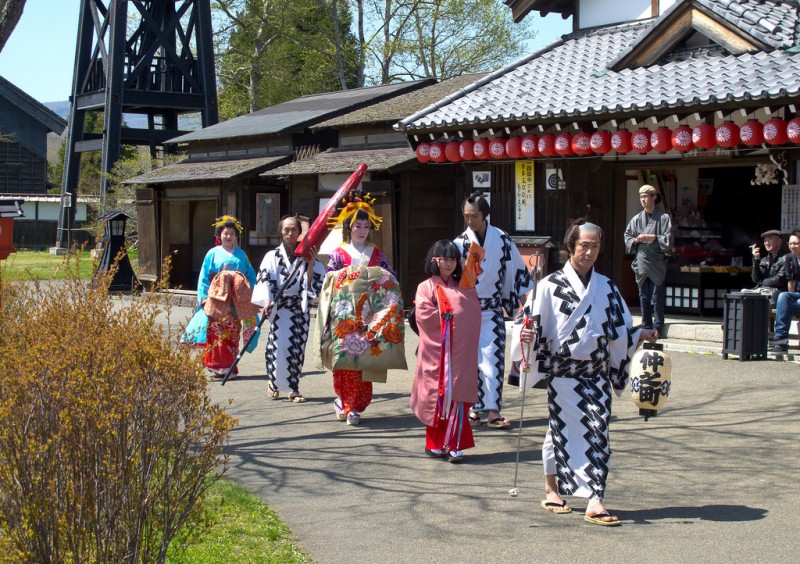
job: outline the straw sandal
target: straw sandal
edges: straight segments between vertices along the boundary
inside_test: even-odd
[[[275,400],[279,399],[280,393],[278,389],[274,385],[271,381],[268,385],[267,395],[269,399]]]

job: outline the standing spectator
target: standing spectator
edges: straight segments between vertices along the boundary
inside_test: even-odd
[[[415,375],[410,401],[410,406],[419,420],[426,425],[426,453],[431,456],[445,458],[453,464],[463,459],[463,450],[474,447],[474,438],[468,418],[469,409],[477,398],[477,358],[474,353],[478,346],[480,335],[481,308],[475,288],[462,288],[459,283],[463,269],[458,248],[450,240],[440,240],[431,247],[425,261],[425,271],[430,277],[418,285],[415,301],[417,325],[419,329],[419,345]]]
[[[250,303],[252,289],[256,281],[256,274],[246,254],[238,245],[238,237],[243,228],[235,217],[224,215],[214,223],[217,246],[208,251],[204,259],[198,279],[197,300],[209,316],[205,354],[202,362],[214,378],[222,378],[233,364],[238,352],[240,334],[244,323],[244,339],[246,343],[250,334],[257,329],[257,319],[248,308],[258,309]],[[230,378],[239,373],[236,366]],[[249,351],[256,345],[254,340]]]
[[[472,425],[481,425],[481,413],[487,412],[487,423],[491,428],[506,429],[511,425],[501,414],[505,361],[506,336],[503,309],[511,315],[519,308],[521,298],[533,285],[528,271],[517,248],[505,232],[489,224],[488,217],[490,210],[489,204],[480,191],[475,191],[464,201],[462,209],[467,229],[454,241],[461,253],[462,261],[466,260],[472,244],[484,248],[485,256],[481,263],[482,271],[477,280],[476,287],[482,310],[481,335],[478,353],[479,364],[478,397],[469,415]]]
[[[325,272],[323,265],[316,258],[316,252],[310,263],[294,254],[302,229],[302,224],[296,216],[285,216],[279,223],[282,242],[277,248],[266,253],[261,263],[251,302],[264,308],[265,314],[269,314],[270,327],[265,353],[268,384],[267,396],[272,399],[278,399],[281,392],[288,392],[288,399],[295,403],[305,403],[305,397],[299,392],[299,377],[305,358],[305,350],[309,327],[309,301],[317,297],[320,290]],[[296,260],[302,262],[291,283],[286,287],[276,303],[275,299],[278,289],[286,280]]]
[[[562,269],[551,274],[539,282],[532,308],[532,328],[522,328],[520,339],[525,342],[534,342],[535,355],[530,374],[522,384],[530,387],[543,379],[548,379],[549,426],[542,448],[542,456],[545,478],[545,499],[540,502],[543,509],[555,513],[572,512],[562,496],[570,495],[589,498],[585,513],[585,521],[604,526],[620,525],[618,518],[608,513],[603,504],[610,461],[609,430],[612,387],[619,397],[625,388],[631,357],[640,339],[656,341],[657,330],[634,328],[630,313],[615,284],[593,269],[603,241],[603,231],[596,225],[579,219],[566,230],[564,244],[569,253],[569,259]]]
[[[795,230],[791,234],[788,242],[790,254],[785,256],[786,270],[789,277],[788,284],[788,291],[779,293],[776,303],[776,313],[773,338],[769,343],[769,351],[776,353],[788,353],[788,337],[791,321],[794,316],[800,316],[800,268],[800,230]]]
[[[783,241],[779,230],[769,230],[761,234],[767,256],[763,256],[759,245],[752,245],[753,266],[751,276],[757,288],[769,288],[771,292],[772,303],[774,304],[779,293],[788,290],[788,284],[791,274],[789,270],[791,263],[787,266],[787,258],[791,261],[792,257],[783,246]]]
[[[643,210],[631,219],[624,233],[626,252],[635,254],[632,267],[639,290],[642,324],[647,329],[655,329],[660,337],[664,331],[664,313],[666,294],[667,255],[672,252],[674,241],[670,216],[656,207],[660,197],[656,188],[650,185],[643,185],[639,190],[639,197]]]

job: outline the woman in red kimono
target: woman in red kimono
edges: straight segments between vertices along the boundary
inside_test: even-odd
[[[386,257],[376,246],[367,242],[371,229],[379,229],[382,219],[374,213],[372,206],[374,199],[357,189],[348,193],[337,209],[338,215],[328,222],[333,225],[341,225],[343,243],[331,252],[327,268],[328,272],[338,271],[349,266],[380,266],[396,277],[389,265]],[[340,421],[346,421],[348,425],[359,425],[361,418],[361,414],[371,402],[373,393],[373,385],[371,381],[363,381],[361,370],[333,370],[334,390],[337,396],[334,405],[335,414]]]
[[[426,454],[456,463],[463,459],[463,450],[474,447],[474,439],[468,417],[470,407],[477,399],[478,360],[475,354],[480,339],[481,309],[475,287],[461,288],[459,282],[462,276],[461,252],[450,240],[440,240],[430,249],[426,258],[425,271],[431,277],[418,286],[415,299],[416,319],[419,330],[419,344],[414,384],[410,400],[410,406],[419,420],[426,425]]]

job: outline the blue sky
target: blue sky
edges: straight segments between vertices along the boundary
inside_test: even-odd
[[[37,100],[44,103],[68,100],[71,88],[80,0],[27,0],[21,20],[0,55],[0,74],[8,80]],[[530,43],[530,49],[535,50],[552,42],[562,35],[571,31],[571,20],[563,21],[560,16],[552,14],[543,19],[532,13],[527,17],[532,19],[538,34]]]

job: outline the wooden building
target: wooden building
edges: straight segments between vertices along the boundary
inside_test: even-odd
[[[668,279],[667,311],[708,314],[720,314],[723,292],[749,286],[750,245],[768,228],[788,231],[800,225],[800,199],[795,181],[800,135],[800,55],[798,3],[755,0],[505,0],[516,20],[554,11],[572,19],[574,31],[550,45],[492,73],[396,124],[429,169],[457,166],[462,183],[478,186],[475,178],[489,182],[493,221],[517,237],[549,237],[560,242],[569,220],[584,216],[604,227],[607,239],[597,267],[618,281],[628,299],[636,303],[636,290],[622,235],[628,220],[640,210],[637,190],[642,183],[657,185],[676,226],[676,254]],[[566,260],[562,251],[549,252],[550,269]]]

